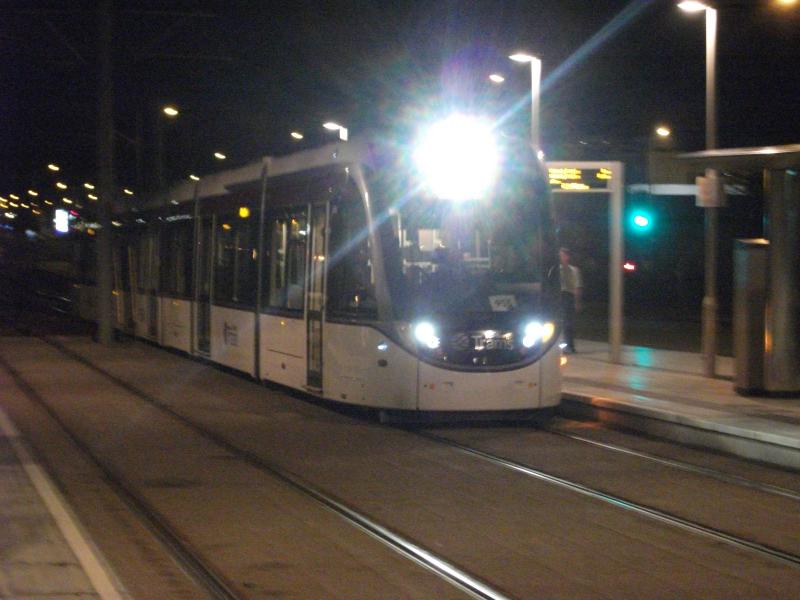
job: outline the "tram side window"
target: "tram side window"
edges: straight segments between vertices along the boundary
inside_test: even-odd
[[[304,293],[308,228],[307,210],[302,209],[269,216],[265,223],[267,237],[265,245],[266,256],[263,265],[262,279],[264,287],[263,305],[272,308],[302,312],[304,305]]]
[[[192,223],[187,220],[167,226],[163,231],[162,242],[160,283],[162,293],[173,296],[182,297],[187,297],[191,295],[192,287],[191,267],[192,263]]]
[[[138,262],[137,283],[140,292],[151,292],[155,290],[158,282],[157,245],[157,239],[155,233],[151,232],[147,232],[141,234],[138,240]]]
[[[256,284],[257,244],[256,225],[259,217],[252,212],[245,219],[233,213],[217,215],[214,258],[214,301],[239,305],[250,308],[255,306]]]
[[[328,280],[328,312],[333,316],[368,319],[377,317],[377,306],[369,240],[365,213],[360,201],[353,199],[331,205]]]

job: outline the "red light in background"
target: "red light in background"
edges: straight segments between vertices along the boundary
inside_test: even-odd
[[[636,265],[630,261],[626,261],[623,265],[623,269],[629,272],[632,272],[636,270]]]

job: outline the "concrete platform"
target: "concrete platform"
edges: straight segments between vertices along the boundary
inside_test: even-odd
[[[0,532],[0,597],[18,599],[99,598],[106,600],[128,598],[125,593],[118,590],[118,585],[94,547],[82,530],[52,481],[32,456],[25,443],[5,413],[0,408]]]
[[[564,400],[562,411],[566,416],[598,419],[615,425],[649,433],[685,443],[727,452],[743,457],[800,470],[800,398],[769,398],[740,396],[734,392],[732,380],[733,362],[730,357],[718,357],[718,378],[702,377],[702,363],[700,354],[660,350],[635,346],[624,346],[622,365],[610,364],[608,343],[578,340],[578,353],[568,357],[568,363],[564,370]]]

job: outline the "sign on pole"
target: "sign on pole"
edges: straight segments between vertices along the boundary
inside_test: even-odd
[[[547,163],[549,181],[552,193],[604,193],[610,195],[609,218],[609,342],[611,362],[622,363],[623,319],[623,255],[624,251],[623,230],[624,195],[624,165],[620,162],[557,161]]]

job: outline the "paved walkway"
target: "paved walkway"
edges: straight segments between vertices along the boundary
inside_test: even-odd
[[[733,363],[731,357],[718,357],[718,378],[702,377],[702,363],[700,354],[660,350],[634,346],[624,346],[622,365],[610,364],[608,344],[599,342],[577,341],[578,354],[570,355],[564,371],[565,408],[568,412],[577,411],[598,416],[602,413],[622,425],[734,453],[746,457],[800,468],[800,399],[747,397],[735,394],[732,381]]]
[[[91,542],[87,540],[56,487],[41,467],[35,462],[21,437],[4,412],[0,408],[0,532],[0,598],[16,598],[25,600],[72,598],[99,598],[105,600],[117,600],[125,597],[117,589]]]

